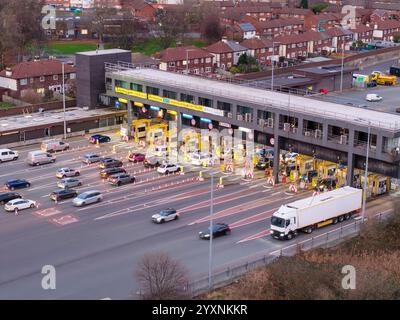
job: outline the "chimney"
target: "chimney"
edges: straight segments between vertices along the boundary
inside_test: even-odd
[[[6,77],[11,77],[12,75],[12,69],[7,67],[6,70]]]
[[[221,40],[222,42],[227,43],[228,41],[227,37],[225,36],[223,36]]]

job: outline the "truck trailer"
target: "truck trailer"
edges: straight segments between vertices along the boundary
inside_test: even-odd
[[[335,224],[350,219],[353,214],[360,211],[362,203],[362,190],[347,186],[331,191],[327,192],[281,206],[273,215],[271,219],[271,225],[270,232],[273,238],[280,239],[285,239],[289,240],[297,236],[299,231],[310,233],[315,229],[331,224]]]

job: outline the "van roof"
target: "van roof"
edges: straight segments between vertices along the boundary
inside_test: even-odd
[[[30,151],[29,154],[36,154],[34,155],[39,154],[47,154],[47,152],[39,150],[34,150],[36,151]]]

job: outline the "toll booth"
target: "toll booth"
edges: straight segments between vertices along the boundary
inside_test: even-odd
[[[134,138],[135,143],[136,142],[139,142],[139,140],[144,138],[145,140],[146,136],[148,127],[151,125],[151,120],[149,119],[139,119],[137,120],[133,120],[132,123],[132,130],[131,134]]]
[[[321,161],[318,165],[318,177],[322,179],[325,178],[331,178],[336,177],[337,172],[338,168],[338,164],[332,162],[326,161]]]
[[[165,144],[167,143],[168,135],[168,125],[163,123],[159,124],[156,124],[148,126],[147,129],[146,141],[151,145],[156,144]]]

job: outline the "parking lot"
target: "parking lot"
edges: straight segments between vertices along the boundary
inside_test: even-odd
[[[39,207],[22,210],[18,214],[2,212],[0,216],[0,255],[7,258],[0,259],[0,299],[61,299],[65,298],[86,299],[98,299],[109,297],[113,299],[138,298],[136,294],[138,286],[133,275],[137,263],[145,253],[163,251],[180,260],[189,270],[192,281],[206,275],[208,266],[208,242],[199,239],[198,233],[207,229],[210,219],[210,172],[219,177],[223,175],[217,169],[185,166],[183,172],[167,175],[158,174],[156,168],[145,168],[142,163],[127,162],[128,150],[132,150],[132,144],[120,142],[116,135],[111,135],[111,142],[98,145],[89,143],[87,138],[76,138],[71,141],[69,150],[56,154],[56,163],[32,167],[27,165],[25,161],[28,152],[39,148],[35,146],[19,148],[20,158],[16,161],[0,164],[0,185],[11,179],[25,179],[32,183],[30,187],[17,190],[24,198],[36,201]],[[266,189],[264,178],[245,181],[240,176],[223,177],[224,188],[216,188],[220,178],[214,179],[214,221],[229,224],[232,231],[230,235],[215,239],[213,246],[214,254],[213,271],[223,270],[228,266],[287,246],[290,242],[277,241],[269,237],[270,217],[280,205],[311,195],[312,191],[300,190],[296,193],[288,193],[288,185],[282,184]],[[80,207],[73,206],[73,198],[56,202],[50,199],[51,192],[57,189],[56,170],[69,166],[80,171],[79,179],[83,185],[75,187],[78,193],[91,190],[98,190],[104,198],[100,202]],[[81,157],[89,153],[95,153],[103,157],[111,157],[123,162],[123,168],[136,179],[134,183],[114,187],[100,177],[98,163],[88,164],[82,162]],[[57,290],[43,290],[41,286],[41,267],[49,264],[55,266],[57,273]],[[151,216],[167,208],[175,208],[180,216],[178,220],[159,225],[152,223]],[[319,235],[329,231],[331,226],[314,232]],[[370,210],[385,210],[383,205]],[[203,170],[203,179],[199,179],[199,170]],[[300,235],[298,239],[305,239],[311,235]]]

